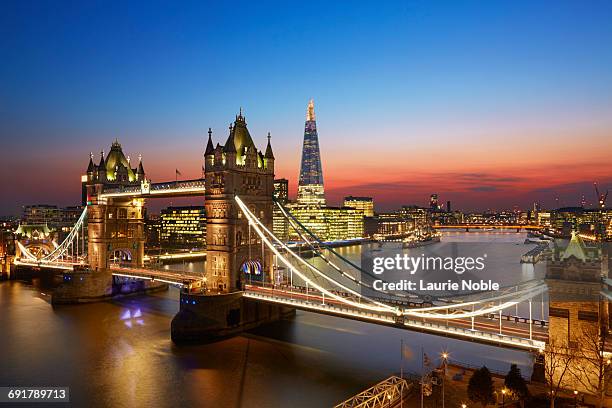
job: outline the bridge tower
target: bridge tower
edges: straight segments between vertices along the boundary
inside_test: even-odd
[[[207,251],[205,278],[209,291],[195,292],[188,290],[181,291],[180,310],[171,322],[171,338],[175,343],[211,341],[240,333],[258,326],[296,314],[294,309],[257,301],[243,296],[244,284],[252,280],[271,281],[273,277],[272,253],[261,241],[238,206],[235,197],[239,196],[249,209],[266,227],[273,230],[274,159],[269,136],[265,152],[257,149],[248,131],[245,118],[241,110],[229,130],[229,135],[224,145],[214,145],[210,128],[205,154],[205,203],[207,223],[206,235]]]
[[[567,350],[577,356],[570,366],[570,371],[574,374],[564,379],[570,386],[582,392],[593,392],[584,388],[585,378],[578,380],[576,376],[591,375],[588,369],[583,372],[575,367],[582,367],[586,361],[594,361],[593,357],[600,352],[594,349],[594,344],[600,344],[609,334],[609,319],[608,302],[602,299],[603,281],[608,278],[608,258],[607,249],[600,244],[586,245],[576,232],[566,246],[556,246],[547,265],[546,274],[549,296],[549,338],[547,347],[552,348],[551,355],[560,350]],[[588,379],[593,384],[597,384],[596,379]],[[592,369],[593,375],[598,370]],[[555,358],[545,355],[544,358]]]
[[[224,145],[213,146],[212,133],[210,129],[205,155],[205,176],[206,184],[205,201],[207,224],[206,244],[207,248],[206,276],[209,289],[222,292],[231,292],[242,289],[244,283],[249,279],[270,281],[273,272],[271,252],[263,245],[254,230],[249,227],[247,219],[240,211],[234,198],[237,194],[255,214],[271,231],[273,220],[274,166],[274,158],[268,133],[268,142],[265,152],[257,149],[248,130],[245,118],[240,110],[234,122],[229,128],[229,135]]]
[[[583,331],[589,326],[603,326],[607,327],[608,313],[604,303],[600,301],[600,294],[602,290],[602,278],[608,278],[608,264],[607,255],[599,245],[587,246],[575,232],[565,248],[557,247],[553,250],[552,258],[547,262],[546,279],[549,289],[549,336],[559,344],[576,348],[580,343],[580,337]]]
[[[125,263],[141,267],[143,263],[145,238],[144,231],[144,200],[130,197],[101,199],[99,195],[107,188],[130,187],[140,188],[142,182],[146,184],[144,168],[140,159],[137,168],[132,168],[129,156],[125,156],[119,143],[116,139],[105,159],[102,151],[99,164],[95,165],[91,154],[86,174],[82,178],[83,186],[88,213],[88,251],[89,265],[92,270],[102,270],[108,267],[110,263]]]

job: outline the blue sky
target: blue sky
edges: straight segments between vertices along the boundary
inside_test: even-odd
[[[0,203],[0,214],[18,212],[20,205],[38,202],[68,204],[79,202],[79,179],[90,151],[107,150],[116,136],[130,155],[141,153],[153,180],[171,179],[177,166],[186,176],[198,176],[206,128],[213,127],[216,141],[225,142],[227,126],[242,105],[252,134],[263,147],[266,131],[271,131],[278,161],[276,174],[290,179],[295,189],[307,99],[315,98],[327,188],[333,199],[372,187],[374,173],[397,185],[396,200],[382,193],[380,202],[388,207],[427,200],[427,190],[455,199],[460,207],[529,205],[526,187],[521,183],[522,198],[507,202],[519,186],[494,186],[500,191],[488,189],[488,203],[439,182],[439,174],[486,172],[492,175],[519,171],[539,192],[547,183],[532,177],[544,162],[556,167],[569,160],[577,167],[566,181],[554,180],[559,186],[579,183],[567,192],[568,205],[576,194],[590,194],[593,177],[608,183],[612,103],[612,2],[238,2],[17,2],[3,2],[0,23],[0,131],[2,147],[0,184],[13,192]],[[510,158],[503,153],[518,150],[530,152]],[[436,180],[436,185],[428,186],[425,180]]]

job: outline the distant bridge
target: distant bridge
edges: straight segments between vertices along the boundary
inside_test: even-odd
[[[433,225],[433,228],[438,229],[477,229],[509,229],[522,230],[520,229],[529,230],[543,230],[545,227],[535,225],[513,224],[454,224],[452,225]]]

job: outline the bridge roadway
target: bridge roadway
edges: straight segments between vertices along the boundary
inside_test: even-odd
[[[15,259],[14,262],[15,265],[20,265],[32,267],[37,268],[41,268],[58,269],[68,271],[74,270],[75,267],[86,266],[87,264],[83,261],[63,261],[57,260],[53,261],[35,260],[25,259]]]
[[[137,279],[142,279],[156,281],[190,287],[194,282],[203,282],[203,275],[184,271],[165,270],[146,268],[140,268],[127,265],[111,264],[110,268],[112,275]]]
[[[363,321],[445,336],[514,348],[532,350],[539,350],[543,348],[548,337],[547,328],[541,325],[532,324],[530,336],[529,324],[507,320],[502,320],[501,335],[499,320],[483,316],[474,318],[473,326],[471,319],[417,319],[403,316],[399,317],[389,312],[373,312],[351,307],[346,304],[334,299],[324,298],[319,292],[312,290],[307,293],[291,291],[283,288],[273,288],[251,285],[245,285],[244,296],[262,301],[285,305],[304,310]]]

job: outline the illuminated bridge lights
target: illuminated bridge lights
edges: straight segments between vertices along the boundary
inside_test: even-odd
[[[272,251],[287,269],[301,278],[306,284],[305,291],[293,285],[289,288],[246,285],[243,294],[246,297],[312,311],[388,325],[398,326],[433,333],[526,349],[542,349],[547,334],[541,330],[534,333],[531,312],[531,300],[544,292],[547,286],[540,281],[531,281],[504,288],[494,295],[485,292],[469,296],[469,299],[438,299],[433,306],[427,306],[404,303],[391,299],[369,298],[337,281],[305,260],[274,235],[248,208],[237,195],[235,200],[252,227],[265,245]],[[38,259],[25,248],[19,247],[22,252],[22,258],[15,260],[15,264],[70,270],[79,265],[86,265],[85,244],[81,242],[81,252],[79,252],[79,238],[84,239],[83,229],[87,213],[86,208],[66,239],[47,256]],[[204,276],[183,271],[157,270],[116,264],[110,267],[111,273],[115,276],[161,282],[186,287],[206,281]],[[502,327],[502,311],[528,300],[530,307],[529,319],[516,316],[512,319],[506,315],[506,327]],[[288,258],[293,259],[314,274],[332,285],[333,289],[322,287],[294,265]],[[329,261],[333,268],[360,288],[368,287],[365,283],[342,270],[339,266]],[[171,191],[175,183],[168,183],[152,191]],[[203,180],[196,180],[193,185],[183,187],[187,189],[196,189]],[[197,305],[197,299],[185,299],[186,304]],[[499,321],[498,325],[491,322],[493,318]]]
[[[190,180],[154,183],[147,185],[123,187],[105,190],[100,196],[101,199],[120,197],[172,196],[189,195],[203,195],[205,192],[205,179]]]
[[[44,262],[28,260],[21,260],[15,259],[14,262],[15,265],[19,265],[45,268],[67,270],[73,270],[75,265],[80,265],[80,263],[76,263],[58,262]]]
[[[251,286],[244,293],[244,297],[295,307],[306,310],[348,317],[356,319],[382,323],[397,326],[398,324],[405,327],[435,334],[451,335],[457,337],[485,342],[505,345],[518,348],[539,350],[546,345],[544,341],[497,333],[470,329],[444,324],[419,320],[399,320],[391,314],[379,313],[357,310],[335,303],[318,303],[320,298],[312,295],[309,300],[302,297],[287,297],[287,292],[283,295],[277,291],[270,290],[266,293],[262,293]]]

